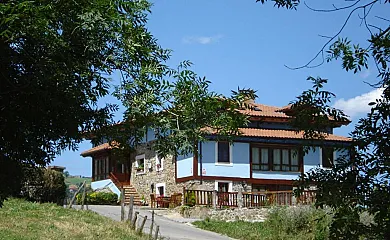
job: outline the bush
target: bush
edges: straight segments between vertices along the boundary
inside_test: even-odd
[[[191,207],[194,206],[195,206],[196,202],[196,198],[195,193],[191,191],[191,192],[188,193],[188,191],[185,195],[185,201],[186,205]]]
[[[114,193],[110,192],[89,192],[91,193],[86,193],[85,202],[85,204],[94,205],[113,205],[117,204],[118,200],[118,196]],[[76,196],[77,202],[77,204],[82,204],[82,193],[80,193]]]
[[[329,227],[332,220],[332,215],[330,210],[325,209],[317,209],[311,206],[300,206],[298,207],[275,207],[270,210],[267,220],[263,223],[265,228],[276,230],[274,232],[287,233],[297,236],[304,235],[312,235],[316,239],[328,239],[329,233]]]
[[[23,186],[21,190],[20,196],[29,200],[43,203],[46,202],[50,202],[55,203],[59,205],[63,205],[66,194],[66,188],[65,181],[64,177],[62,173],[56,171],[43,168],[25,167],[23,171],[24,175],[23,181]]]

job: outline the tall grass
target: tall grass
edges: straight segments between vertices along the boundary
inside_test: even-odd
[[[304,206],[300,207],[280,207],[271,209],[267,219],[265,222],[253,222],[255,223],[241,221],[229,222],[209,220],[196,222],[193,224],[200,228],[220,233],[238,239],[244,239],[253,240],[257,239],[272,240],[296,239],[297,240],[309,240],[314,239],[319,240],[328,239],[329,231],[329,227],[331,220],[331,215],[329,211],[319,209],[309,206]]]
[[[9,199],[0,210],[0,239],[6,239],[29,240],[34,239],[41,240],[84,239],[88,239],[111,240],[115,239],[134,240],[146,239],[141,236],[137,236],[125,223],[117,222],[89,211],[83,211],[71,209],[66,209],[53,204],[45,204],[33,203],[18,199]]]

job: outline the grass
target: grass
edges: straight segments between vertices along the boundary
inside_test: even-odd
[[[238,239],[253,240],[257,239],[272,240],[285,240],[289,239],[300,240],[310,240],[314,239],[319,240],[323,240],[328,239],[329,232],[329,227],[331,216],[322,210],[315,209],[311,207],[304,207],[300,208],[278,208],[272,209],[266,221],[264,222],[250,222],[238,221],[230,222],[211,220],[200,221],[193,223],[197,227],[229,236],[230,237]]]
[[[95,239],[104,240],[113,239],[136,240],[147,239],[137,235],[124,223],[120,222],[116,222],[108,218],[99,215],[90,211],[80,211],[72,209],[65,209],[59,206],[52,204],[41,204],[28,202],[20,199],[9,199],[0,210],[0,239],[26,240],[45,239],[53,240],[60,239]]]
[[[78,186],[84,182],[85,180],[86,182],[86,184],[90,185],[91,181],[91,178],[87,178],[71,177],[67,177],[69,178],[65,178],[65,183],[68,187],[70,185],[74,185]]]

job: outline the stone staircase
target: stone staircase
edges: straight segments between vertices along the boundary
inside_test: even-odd
[[[130,196],[134,196],[134,205],[141,205],[141,198],[136,189],[131,185],[127,185],[123,186],[124,190],[125,202],[126,205],[129,204],[130,200]]]

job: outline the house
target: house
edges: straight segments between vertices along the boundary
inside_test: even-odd
[[[342,151],[333,151],[332,145],[347,145],[351,140],[346,137],[333,135],[333,128],[326,129],[325,148],[318,147],[304,155],[301,150],[301,146],[307,141],[303,138],[303,133],[298,133],[288,124],[292,118],[289,114],[290,106],[283,108],[265,105],[252,102],[253,108],[240,110],[244,114],[248,115],[250,122],[248,126],[240,129],[242,134],[234,139],[233,143],[216,141],[215,136],[209,136],[209,141],[198,144],[199,155],[193,155],[161,158],[152,149],[154,137],[154,131],[150,128],[145,135],[145,142],[136,148],[135,152],[126,159],[117,159],[111,153],[111,146],[107,143],[103,143],[80,154],[85,157],[92,156],[93,181],[97,181],[111,178],[114,183],[127,186],[129,192],[150,201],[149,197],[152,193],[163,196],[168,196],[174,193],[182,192],[183,188],[199,190],[216,190],[220,192],[230,192],[243,191],[247,192],[292,190],[294,181],[302,174],[315,167],[329,168],[339,156],[346,153]],[[350,122],[334,122],[334,129]]]

